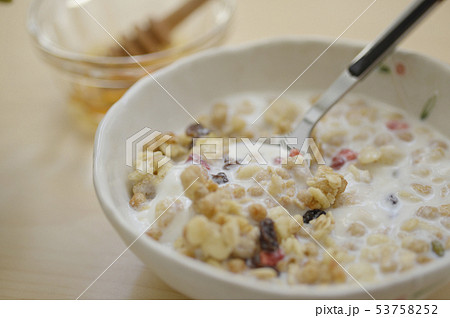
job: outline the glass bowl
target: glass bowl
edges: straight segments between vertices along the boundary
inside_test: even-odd
[[[47,63],[51,65],[59,77],[58,83],[62,84],[61,90],[66,94],[70,111],[82,129],[89,132],[94,132],[98,124],[110,106],[116,102],[132,84],[142,77],[161,68],[182,57],[219,44],[228,30],[235,7],[235,0],[211,0],[195,11],[172,32],[170,45],[159,51],[143,55],[113,57],[107,55],[111,48],[125,35],[132,35],[136,26],[142,26],[148,22],[150,18],[161,19],[187,0],[35,0],[30,7],[28,17],[28,29],[40,54]]]

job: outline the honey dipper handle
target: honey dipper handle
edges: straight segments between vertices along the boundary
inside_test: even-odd
[[[163,19],[161,22],[168,30],[171,30],[184,20],[187,17],[198,8],[209,0],[188,0],[187,2]]]

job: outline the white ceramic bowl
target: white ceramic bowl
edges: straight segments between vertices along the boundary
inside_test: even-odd
[[[219,98],[243,92],[281,92],[330,44],[329,40],[313,38],[282,38],[231,48],[214,49],[179,61],[155,74],[159,82],[183,105],[196,117]],[[145,127],[163,131],[179,131],[193,121],[167,94],[152,78],[146,77],[134,85],[108,112],[97,131],[95,146],[94,167],[94,181],[98,197],[106,215],[126,244],[131,244],[144,229],[130,217],[131,209],[129,205],[130,187],[127,178],[130,168],[125,165],[126,139]],[[171,287],[193,298],[226,299],[282,298],[289,299],[357,299],[370,297],[357,285],[318,286],[287,286],[263,282],[222,271],[184,256],[143,235],[131,247],[135,254]],[[426,120],[446,135],[450,137],[450,126],[447,121],[450,115],[450,67],[433,59],[408,52],[397,52],[386,61],[384,71],[375,71],[354,91],[393,105],[403,105],[412,114],[419,117],[426,102],[434,93],[438,96],[436,105]],[[449,256],[421,268],[397,275],[388,281],[363,285],[376,299],[420,298],[448,281]],[[289,89],[293,91],[324,89],[331,83],[362,47],[359,43],[338,41]]]

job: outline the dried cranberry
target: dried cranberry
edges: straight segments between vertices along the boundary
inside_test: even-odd
[[[194,124],[193,124],[188,127],[187,126],[186,132],[185,130],[186,135],[191,137],[196,138],[208,135],[210,131],[199,123],[197,124],[198,123]]]
[[[407,129],[409,128],[409,124],[406,122],[399,120],[391,120],[386,123],[386,127],[391,130],[402,130]]]
[[[404,64],[402,63],[397,63],[396,66],[396,71],[398,75],[404,75],[406,71],[406,68]]]
[[[275,250],[277,251],[272,252],[264,251],[260,251],[259,256],[259,262],[260,266],[265,267],[275,267],[279,261],[283,259],[285,257],[284,256],[283,252],[279,249]]]
[[[200,163],[205,169],[210,170],[210,166],[209,165],[203,157],[200,157],[199,159],[198,155],[194,155],[191,153],[187,159],[186,162],[187,163],[189,162],[194,163],[195,160],[195,163],[201,162]]]
[[[221,184],[223,184],[229,182],[229,181],[226,174],[222,172],[217,173],[219,174],[213,175],[211,176],[212,180],[216,183],[220,185]]]
[[[338,154],[337,154],[332,158],[332,162],[331,167],[336,170],[340,169],[347,161],[351,161],[357,159],[358,155],[359,154],[350,149],[345,148],[341,150],[340,150]]]
[[[263,251],[267,251],[272,252],[276,251],[278,248],[278,243],[276,233],[274,227],[274,223],[272,219],[266,218],[261,221],[259,225],[260,231],[260,246]]]
[[[280,165],[282,162],[282,158],[280,157],[275,157],[277,158],[273,158],[275,159],[273,160],[275,165]]]
[[[350,149],[344,148],[337,154],[343,157],[347,160],[349,161],[357,159],[358,155],[359,154]]]
[[[346,162],[346,161],[343,157],[337,156],[336,156],[332,158],[331,168],[336,169],[334,170],[339,170]]]
[[[300,150],[296,148],[293,148],[290,150],[289,157],[292,157],[300,155]]]
[[[312,220],[317,218],[322,215],[326,215],[326,212],[322,210],[318,209],[314,209],[312,210],[308,210],[303,216],[303,221],[304,223],[308,223]]]

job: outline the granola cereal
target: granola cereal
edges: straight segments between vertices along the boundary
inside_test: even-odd
[[[199,123],[187,125],[185,132],[167,133],[171,138],[152,152],[138,155],[135,171],[130,173],[130,205],[136,218],[145,225],[153,224],[147,232],[149,237],[176,250],[182,254],[221,269],[256,280],[277,281],[291,285],[304,284],[332,284],[355,283],[348,274],[362,282],[374,281],[423,266],[444,257],[450,245],[450,193],[449,140],[430,127],[393,107],[355,96],[340,102],[316,127],[313,137],[327,164],[318,164],[317,160],[305,160],[306,155],[295,148],[283,159],[278,145],[257,142],[258,137],[289,133],[314,98],[281,98],[275,101],[255,125],[250,124],[273,100],[266,97],[246,97],[215,103],[209,112],[198,117]],[[248,155],[248,142],[259,150],[264,162]],[[164,166],[144,164],[149,157],[159,160],[168,159]],[[223,147],[223,157],[207,158],[218,146]],[[224,137],[223,143],[210,145],[211,137]],[[152,167],[147,173],[138,167]],[[194,149],[204,149],[200,154]]]

